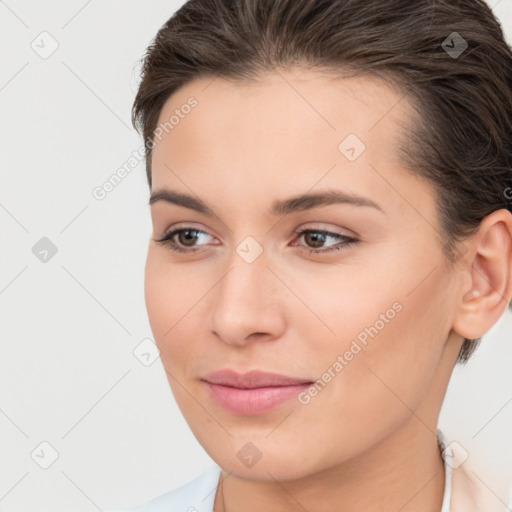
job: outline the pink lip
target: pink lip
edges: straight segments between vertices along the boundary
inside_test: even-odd
[[[230,369],[223,369],[206,374],[202,379],[213,384],[217,384],[245,389],[250,389],[277,386],[285,386],[311,383],[311,379],[305,379],[288,376],[275,373],[266,372],[259,370],[253,370],[246,373],[242,374]]]
[[[240,374],[232,370],[227,369],[209,373],[201,379],[207,383],[212,398],[227,411],[235,414],[256,415],[267,411],[292,398],[311,385],[312,381],[258,370],[254,370],[244,374]]]

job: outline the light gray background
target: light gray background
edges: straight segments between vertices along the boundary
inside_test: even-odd
[[[142,161],[101,201],[91,191],[101,185],[141,147],[141,140],[130,124],[130,110],[138,81],[138,62],[157,30],[183,2],[100,0],[46,1],[0,0],[0,13],[2,53],[0,77],[1,174],[0,219],[2,230],[0,293],[2,325],[0,408],[0,511],[93,511],[132,505],[187,482],[214,463],[192,435],[171,393],[159,358],[147,367],[132,353],[143,340],[152,337],[144,303],[143,278],[146,251],[151,229],[144,165]],[[507,311],[488,335],[467,367],[456,368],[439,424],[450,441],[455,439],[467,449],[480,478],[501,497],[512,479],[512,373],[511,314]],[[509,42],[512,34],[512,0],[490,1],[506,30]],[[42,263],[31,250],[45,236],[57,247],[57,254]],[[59,456],[46,470],[40,466],[51,463],[52,449],[42,443],[49,443]],[[53,44],[59,47],[47,58]]]

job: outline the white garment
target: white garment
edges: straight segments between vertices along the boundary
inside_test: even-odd
[[[129,509],[106,511],[104,512],[213,512],[213,508],[216,491],[221,471],[220,466],[214,465],[194,479],[178,488],[157,497],[141,505]]]
[[[445,486],[443,502],[441,512],[507,512],[512,510],[512,503],[508,502],[508,507],[487,487],[471,476],[462,463],[466,454],[454,443],[446,444],[446,440],[442,432],[438,430],[438,440],[443,456],[445,472]],[[145,503],[129,509],[104,511],[107,512],[213,512],[214,500],[221,473],[221,469],[218,465],[214,465],[194,479],[175,489],[159,496]],[[508,499],[512,499],[512,495]]]

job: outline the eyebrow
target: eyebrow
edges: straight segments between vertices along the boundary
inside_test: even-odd
[[[337,190],[329,190],[321,192],[304,194],[296,196],[283,200],[278,200],[274,201],[269,211],[270,215],[279,216],[307,210],[322,206],[334,204],[346,204],[364,207],[369,207],[374,208],[384,213],[383,209],[375,202],[367,198],[344,192]],[[201,200],[192,196],[167,189],[159,189],[151,194],[149,201],[149,205],[162,201],[184,207],[211,216],[216,217],[217,215]]]

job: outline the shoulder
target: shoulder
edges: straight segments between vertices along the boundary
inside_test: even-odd
[[[449,509],[454,512],[478,512],[482,511],[491,512],[504,512],[509,509],[505,503],[506,497],[500,495],[501,493],[491,487],[492,479],[487,477],[484,468],[470,464],[470,460],[466,461],[467,454],[456,445],[455,449],[452,489],[452,507]]]
[[[214,498],[221,473],[221,469],[218,465],[214,465],[192,480],[181,486],[156,497],[147,502],[128,509],[105,511],[108,512],[167,512],[171,511],[180,512],[213,512]]]

